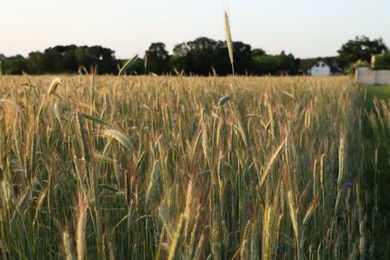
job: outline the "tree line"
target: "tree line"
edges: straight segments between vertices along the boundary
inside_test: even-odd
[[[34,74],[44,74],[67,73],[76,73],[83,69],[88,71],[90,68],[97,69],[96,73],[103,74],[109,74],[117,72],[117,65],[118,61],[115,58],[114,51],[100,46],[91,46],[93,47],[83,46],[69,45],[67,46],[54,46],[56,47],[46,49],[43,53],[38,51],[29,53],[28,57],[25,57],[18,55],[11,57],[6,57],[0,58],[2,60],[1,65],[2,72],[5,74],[19,74],[23,73]]]
[[[175,45],[172,55],[168,52],[164,43],[160,42],[152,43],[146,51],[144,57],[135,59],[126,69],[126,73],[139,75],[152,73],[161,74],[212,75],[226,75],[231,73],[231,67],[226,42],[205,37],[199,37],[192,41],[185,42]],[[117,74],[121,67],[125,64],[126,60],[115,58],[115,51],[101,46],[84,46],[68,45],[51,47],[41,52],[32,52],[26,57],[19,55],[8,57],[0,54],[1,70],[2,74],[20,74],[24,73],[33,74],[82,73]],[[270,75],[287,74],[291,75],[306,74],[308,69],[320,58],[304,59],[295,58],[291,53],[287,54],[283,51],[279,54],[274,55],[266,53],[263,49],[256,48],[252,49],[250,45],[237,40],[233,45],[234,64],[236,74],[243,75]],[[379,54],[388,50],[386,45],[381,38],[372,40],[365,36],[361,36],[349,41],[342,45],[335,57],[321,58],[330,65],[336,66],[345,72],[357,62],[365,62],[369,63],[373,54]],[[387,62],[388,58],[378,60],[382,67],[390,66]]]

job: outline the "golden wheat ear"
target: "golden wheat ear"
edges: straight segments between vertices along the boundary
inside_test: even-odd
[[[87,198],[84,194],[83,196],[80,192],[79,197],[78,214],[76,228],[76,241],[77,259],[80,260],[84,259],[85,252],[86,248],[86,231],[88,212],[88,207],[89,207]]]
[[[60,84],[63,84],[61,79],[59,78],[55,78],[52,82],[47,92],[48,95],[51,95],[56,89]]]
[[[225,10],[224,15],[225,34],[225,36],[227,45],[229,56],[230,61],[232,68],[232,72],[234,76],[234,65],[233,48],[233,44],[231,34],[230,25],[230,21],[229,16]]]

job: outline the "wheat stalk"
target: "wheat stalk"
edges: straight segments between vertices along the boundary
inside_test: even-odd
[[[171,260],[179,259],[179,252],[181,245],[183,241],[184,233],[185,222],[186,222],[184,214],[181,214],[179,222],[177,226],[175,236],[169,254],[168,259]]]
[[[258,232],[257,227],[254,222],[254,224],[252,226],[251,238],[250,251],[250,259],[257,260],[261,259],[260,258],[259,254],[259,250],[258,246],[259,246]]]

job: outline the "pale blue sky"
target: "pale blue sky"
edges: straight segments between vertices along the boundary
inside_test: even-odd
[[[26,56],[32,51],[43,51],[50,46],[71,44],[82,45],[99,45],[115,50],[117,58],[128,58],[138,54],[142,55],[152,42],[160,41],[165,43],[170,54],[175,44],[192,40],[200,36],[205,36],[217,40],[224,40],[223,12],[226,8],[231,18],[232,40],[250,44],[254,48],[263,48],[267,53],[276,54],[284,50],[300,58],[328,56],[335,55],[342,44],[358,35],[365,35],[372,39],[382,37],[386,44],[390,47],[390,0],[374,0],[370,1],[356,0],[275,0],[271,1],[257,0],[147,0],[140,1],[130,0],[35,0],[0,0],[0,52],[8,56],[19,54]]]

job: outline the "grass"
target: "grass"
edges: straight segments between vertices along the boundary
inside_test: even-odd
[[[371,223],[371,228],[372,235],[370,239],[373,244],[377,247],[375,254],[376,258],[388,259],[390,256],[388,249],[389,248],[390,230],[387,223],[390,218],[390,205],[387,192],[390,184],[390,177],[388,174],[390,171],[390,135],[389,126],[390,128],[389,112],[390,86],[373,86],[365,85],[361,87],[363,95],[365,111],[366,116],[362,119],[366,127],[363,133],[366,152],[372,155],[366,157],[367,162],[365,170],[366,174],[363,183],[363,187],[366,193],[368,203],[367,207],[368,217],[368,223]]]
[[[364,127],[375,129],[375,122],[385,122],[386,113],[371,116],[372,120],[362,121],[365,115],[358,87],[347,77],[322,78],[296,77],[292,78],[252,77],[236,77],[233,86],[229,78],[209,77],[162,77],[60,76],[61,83],[48,93],[53,77],[1,76],[0,83],[2,97],[0,104],[0,254],[3,259],[93,258],[172,259],[289,258],[320,258],[324,259],[361,258],[387,254],[375,241],[377,226],[385,217],[374,212],[370,205],[380,195],[364,189],[367,171],[375,168],[376,151],[369,142],[365,142]],[[373,132],[375,137],[387,123],[383,123]]]
[[[373,103],[374,97],[381,99],[390,99],[390,86],[382,85],[383,86],[377,85],[379,86],[373,85],[362,85],[361,88],[365,96],[364,98],[365,100],[365,107],[369,109],[373,108]]]

